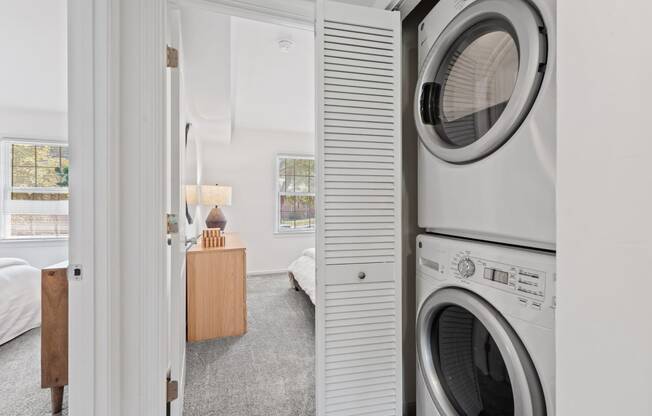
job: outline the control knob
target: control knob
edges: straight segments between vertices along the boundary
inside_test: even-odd
[[[467,258],[463,258],[458,264],[458,270],[463,278],[468,278],[472,276],[475,272],[475,265],[474,263],[471,259]]]

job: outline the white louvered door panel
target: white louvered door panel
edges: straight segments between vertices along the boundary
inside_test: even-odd
[[[400,18],[398,13],[321,0],[317,5],[316,40],[317,68],[317,120],[318,218],[317,225],[317,416],[398,416],[402,414],[402,353],[400,208],[401,204],[400,47]]]

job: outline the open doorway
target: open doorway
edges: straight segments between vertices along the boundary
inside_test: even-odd
[[[316,181],[314,153],[315,145],[315,123],[314,36],[312,27],[270,22],[187,6],[174,10],[171,14],[179,29],[180,118],[185,147],[184,187],[188,204],[185,227],[187,239],[199,238],[187,253],[187,341],[185,359],[186,367],[183,406],[184,415],[224,414],[233,415],[272,414],[315,415],[315,213]],[[202,230],[218,228],[225,241],[203,239]]]
[[[24,2],[0,1],[0,49],[5,63],[0,70],[0,201],[0,371],[3,380],[0,384],[0,415],[28,415],[58,413],[67,414],[67,396],[63,390],[68,381],[67,366],[68,306],[67,281],[65,271],[67,266],[69,224],[68,209],[69,161],[67,119],[67,0],[34,0]]]

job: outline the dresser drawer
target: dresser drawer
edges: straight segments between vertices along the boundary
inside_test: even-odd
[[[230,248],[195,249],[187,254],[187,337],[188,341],[196,341],[242,335],[246,332],[246,252],[244,248]]]

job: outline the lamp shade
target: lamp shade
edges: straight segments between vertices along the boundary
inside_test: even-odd
[[[230,206],[232,202],[232,189],[230,186],[212,185],[200,185],[200,205],[217,206]]]
[[[189,205],[197,205],[199,201],[198,196],[198,186],[196,185],[186,185],[185,188],[185,193],[186,203]]]

